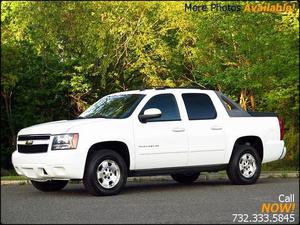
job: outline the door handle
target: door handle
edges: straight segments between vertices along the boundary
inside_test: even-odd
[[[173,128],[172,131],[175,132],[184,132],[185,130],[185,128],[175,127],[177,128]]]
[[[224,129],[220,126],[215,126],[217,125],[213,126],[212,125],[211,130],[220,130]]]

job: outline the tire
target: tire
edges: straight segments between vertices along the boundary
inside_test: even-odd
[[[126,183],[127,179],[127,166],[123,158],[116,152],[111,150],[104,149],[95,152],[88,158],[84,176],[83,182],[86,189],[93,195],[99,196],[99,195],[103,196],[114,195],[119,193],[122,189]],[[97,176],[98,176],[99,174],[99,180]]]
[[[235,147],[234,152],[231,158],[229,165],[227,169],[227,174],[231,182],[231,183],[239,185],[250,184],[255,184],[260,175],[261,169],[261,158],[256,149],[253,147],[249,145],[239,145]]]
[[[31,180],[32,185],[37,189],[44,192],[49,192],[58,191],[62,189],[68,184],[68,180],[57,180],[39,181]]]
[[[194,182],[199,177],[200,173],[199,172],[197,173],[192,173],[176,174],[171,174],[171,176],[176,182],[186,184],[190,184]]]

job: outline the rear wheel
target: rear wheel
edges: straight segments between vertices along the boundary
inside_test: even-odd
[[[229,165],[227,169],[227,174],[229,178],[233,184],[252,184],[256,182],[260,175],[261,169],[261,159],[256,149],[253,147],[249,145],[237,145],[234,154],[231,159]]]
[[[176,174],[172,174],[171,177],[176,181],[180,183],[182,183],[187,184],[192,183],[199,177],[200,173],[199,172],[197,173],[190,173]]]
[[[31,180],[32,185],[37,189],[44,192],[58,191],[62,189],[67,185],[68,181],[69,180],[57,180],[39,181]]]
[[[100,150],[93,153],[89,158],[86,169],[83,181],[85,187],[91,194],[96,195],[113,195],[118,194],[126,183],[127,179],[127,167],[125,162],[123,158],[119,154],[114,151],[110,150]]]

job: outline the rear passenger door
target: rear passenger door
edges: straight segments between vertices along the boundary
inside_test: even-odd
[[[186,123],[189,140],[188,166],[221,164],[224,163],[225,139],[225,134],[222,120],[218,116],[217,112],[211,99],[208,94],[200,93],[183,93],[182,98],[187,112],[188,120]]]

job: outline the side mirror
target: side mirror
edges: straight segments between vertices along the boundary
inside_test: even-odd
[[[160,110],[156,108],[149,108],[151,109],[147,109],[143,112],[145,113],[138,116],[139,120],[143,123],[147,122],[147,120],[155,118],[159,118],[160,117],[162,113],[161,110]]]

